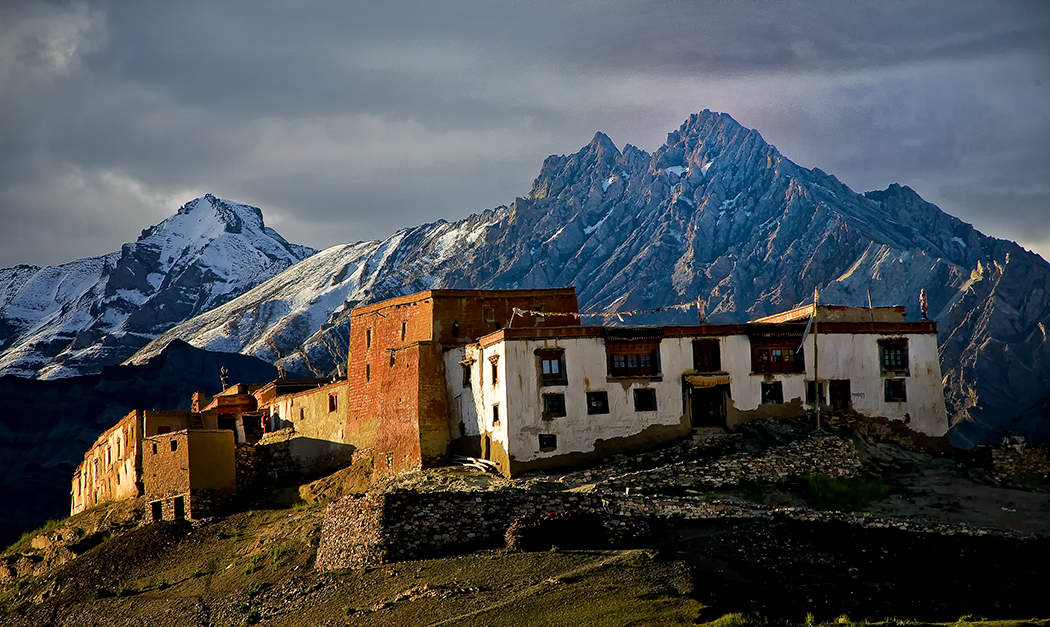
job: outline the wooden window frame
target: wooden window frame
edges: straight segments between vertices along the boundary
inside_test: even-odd
[[[566,402],[564,393],[554,393],[552,394],[542,394],[542,400],[543,404],[542,419],[548,419],[566,416]]]
[[[652,388],[637,388],[633,390],[634,412],[653,412],[658,411],[658,404],[656,390]]]
[[[697,339],[692,341],[693,357],[693,369],[697,372],[721,372],[722,370],[720,355],[720,341],[717,339]]]
[[[541,386],[566,385],[568,384],[565,368],[565,353],[564,349],[554,349],[546,348],[536,350],[537,360]]]
[[[907,402],[906,378],[888,378],[884,380],[884,402]]]
[[[882,375],[899,376],[910,376],[908,342],[907,338],[894,338],[892,339],[881,339],[877,341],[879,355],[880,371]]]
[[[752,368],[752,373],[800,373],[805,372],[805,364],[804,353],[801,346],[801,336],[789,338],[751,338]]]
[[[587,415],[601,415],[610,413],[608,395],[607,391],[592,391],[586,393],[587,403]]]
[[[660,346],[659,341],[618,341],[616,342],[606,342],[608,376],[619,378],[652,378],[660,376],[659,350]]]

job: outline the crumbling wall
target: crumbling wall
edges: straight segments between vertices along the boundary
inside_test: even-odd
[[[1050,447],[1038,445],[1023,444],[1009,445],[992,446],[990,451],[992,473],[997,477],[1036,477],[1050,475]]]

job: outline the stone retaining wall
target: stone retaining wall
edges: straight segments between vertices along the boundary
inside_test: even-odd
[[[991,452],[991,471],[998,477],[1021,477],[1044,476],[1050,474],[1050,447],[1027,444],[1019,444],[1017,445],[1003,445],[992,447]]]
[[[401,491],[375,495],[354,495],[332,503],[326,509],[316,566],[322,570],[357,567],[405,560],[429,558],[503,546],[505,533],[515,519],[521,516],[561,513],[600,514],[606,532],[604,538],[595,538],[594,546],[619,545],[628,539],[644,534],[646,523],[643,517],[626,515],[626,509],[610,509],[611,503],[600,495],[575,493],[541,493],[518,490],[508,490],[497,492],[447,492],[425,493]],[[552,544],[558,544],[558,538],[552,538]]]
[[[492,492],[431,492],[397,491],[384,494],[354,495],[327,505],[316,563],[318,570],[353,568],[407,560],[432,558],[503,546],[508,526],[519,517],[571,512],[600,515],[605,531],[604,538],[595,538],[592,548],[628,545],[645,540],[651,524],[678,524],[688,521],[723,518],[758,519],[785,519],[820,522],[838,521],[873,528],[886,528],[951,535],[1024,535],[962,525],[882,518],[837,512],[821,512],[805,508],[754,508],[723,500],[708,500],[698,497],[655,497],[617,493],[534,492],[508,490]],[[551,545],[558,545],[560,539],[552,536]]]

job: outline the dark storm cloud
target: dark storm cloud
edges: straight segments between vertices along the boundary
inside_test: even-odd
[[[900,182],[988,233],[1049,251],[1050,111],[1050,18],[1041,3],[789,3],[695,2],[637,3],[492,3],[475,1],[395,3],[271,2],[7,3],[0,8],[0,212],[6,228],[0,234],[0,267],[22,262],[53,263],[113,250],[204,191],[262,207],[269,223],[291,240],[318,247],[387,235],[398,228],[442,218],[457,219],[525,195],[545,155],[575,151],[602,129],[621,147],[629,142],[651,151],[690,113],[706,108],[728,112],[802,165],[821,167],[860,192]]]

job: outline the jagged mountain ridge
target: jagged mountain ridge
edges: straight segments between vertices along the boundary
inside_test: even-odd
[[[828,303],[866,305],[869,291],[874,305],[906,304],[914,319],[920,288],[928,291],[931,316],[939,321],[943,369],[956,442],[965,445],[997,437],[1004,423],[1026,415],[1019,430],[1046,429],[1045,402],[1050,385],[1045,327],[1050,323],[1050,265],[1011,242],[990,238],[920,198],[912,189],[895,184],[882,191],[858,194],[819,169],[806,169],[786,159],[755,130],[744,128],[728,115],[706,111],[693,115],[652,155],[628,144],[621,152],[602,132],[576,154],[547,158],[527,197],[456,223],[438,222],[402,230],[383,241],[330,252],[355,268],[349,273],[329,272],[327,288],[311,288],[322,314],[304,313],[310,299],[300,296],[298,309],[287,305],[294,296],[266,283],[243,295],[222,314],[175,327],[133,357],[133,362],[157,353],[168,339],[177,337],[205,348],[237,349],[285,364],[290,371],[332,372],[343,360],[348,307],[430,288],[496,288],[576,286],[583,311],[633,310],[706,300],[711,321],[745,320],[809,302],[816,287]],[[326,320],[316,326],[278,323],[279,333],[252,320],[270,319],[263,308],[296,310],[295,320]],[[630,318],[628,324],[695,321],[695,312],[671,312],[658,316]],[[342,303],[334,310],[321,295],[341,291]],[[272,281],[299,286],[299,282],[275,277]]]
[[[209,194],[185,204],[177,213],[159,224],[144,230],[136,242],[123,245],[119,252],[48,267],[20,266],[0,270],[0,373],[47,379],[97,373],[104,366],[120,363],[166,329],[215,308],[315,253],[314,249],[290,243],[264,224],[260,209],[222,200]]]

